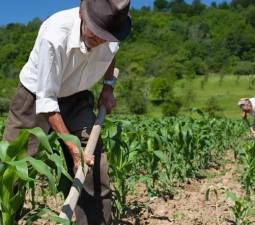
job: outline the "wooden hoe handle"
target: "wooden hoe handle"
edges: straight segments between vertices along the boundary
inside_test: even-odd
[[[67,219],[71,220],[73,213],[78,201],[83,185],[86,176],[88,172],[88,167],[85,163],[84,168],[80,165],[76,173],[73,184],[65,201],[59,216],[60,218]],[[104,121],[106,115],[106,111],[105,106],[101,105],[99,111],[98,116],[93,127],[85,149],[85,151],[92,155],[94,154],[94,152],[100,133],[102,125]],[[115,78],[117,78],[119,73],[119,71],[116,67],[114,70],[114,74]]]

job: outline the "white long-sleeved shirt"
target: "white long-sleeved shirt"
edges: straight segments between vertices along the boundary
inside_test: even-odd
[[[85,45],[81,40],[80,35],[80,27],[81,21],[79,17],[79,8],[72,8],[74,9],[65,10],[57,13],[48,18],[41,26],[34,46],[28,61],[24,66],[20,73],[20,81],[25,87],[36,95],[36,114],[52,112],[60,112],[57,98],[69,96],[80,91],[90,89],[94,84],[100,80],[108,68],[119,48],[119,43],[115,42],[106,42],[88,51]]]
[[[249,98],[249,100],[252,106],[252,110],[250,114],[255,118],[255,97],[251,98]],[[255,124],[254,125],[255,127]]]

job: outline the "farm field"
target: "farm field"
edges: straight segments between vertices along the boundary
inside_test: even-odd
[[[114,208],[113,213],[115,224],[149,224],[154,225],[163,224],[195,224],[253,224],[255,220],[252,214],[254,210],[254,201],[253,197],[254,187],[254,162],[253,157],[255,150],[255,145],[253,141],[247,138],[246,128],[240,120],[215,119],[202,116],[195,119],[188,117],[156,119],[152,118],[131,116],[123,117],[109,117],[105,123],[102,135],[108,155],[110,166],[110,175],[114,190]],[[25,219],[18,224],[24,224],[35,217],[35,213],[45,208],[48,200],[48,208],[56,213],[60,210],[62,201],[61,197],[54,198],[54,192],[48,188],[49,177],[42,174],[37,181],[35,192],[27,192],[26,202],[24,206],[24,212],[29,212]],[[3,175],[8,169],[17,170],[17,162],[22,159],[13,158],[16,164],[10,164],[7,159],[3,164],[1,172]],[[47,212],[47,220],[38,220],[29,224],[56,224],[53,219],[49,223],[49,212]],[[2,202],[0,206],[4,209],[12,206]],[[47,151],[44,147],[45,142],[41,146],[42,153]],[[52,169],[48,168],[54,174],[54,166],[51,165]],[[16,179],[24,180],[24,176]],[[44,158],[42,154],[37,159]],[[28,169],[28,174],[34,170]],[[52,137],[47,137],[50,142]],[[3,185],[3,178],[0,181]],[[20,176],[19,172],[16,176]]]
[[[20,4],[10,1],[2,1],[0,23],[0,225],[51,225],[59,224],[68,225],[75,225],[75,215],[71,222],[58,217],[64,198],[59,186],[68,186],[63,180],[73,180],[68,173],[61,146],[61,141],[74,141],[82,154],[81,142],[76,136],[53,133],[47,135],[39,128],[23,129],[16,141],[9,143],[2,140],[6,117],[19,83],[19,75],[22,70],[22,81],[27,88],[35,93],[37,109],[42,108],[46,115],[52,115],[56,105],[53,101],[60,97],[75,94],[80,90],[89,89],[94,93],[95,111],[100,102],[112,100],[110,90],[114,90],[117,105],[104,123],[101,134],[109,164],[109,174],[112,186],[113,208],[112,213],[113,225],[255,225],[255,137],[250,134],[251,115],[245,123],[240,117],[240,110],[237,104],[241,97],[255,97],[255,0],[208,1],[202,0],[187,1],[171,0],[130,1],[130,6],[113,17],[106,16],[105,12],[111,9],[115,12],[129,2],[125,0],[105,1],[108,4],[118,4],[112,7],[93,7],[94,3],[101,5],[104,1],[85,0],[87,1],[42,1],[35,4],[26,0]],[[34,157],[27,156],[28,142],[31,135],[36,137],[40,143],[38,152]],[[120,71],[116,86],[109,88],[104,87],[115,82],[102,82],[112,78],[110,63]],[[119,18],[120,14],[127,13],[129,7],[132,23],[130,35],[123,40],[130,24]],[[27,112],[22,108],[31,108],[29,104],[22,104],[23,98],[16,98],[21,106],[10,108],[18,118],[17,111]],[[61,13],[62,10],[80,6],[81,8],[76,14],[76,22],[80,21],[80,30],[71,13],[76,13],[75,9]],[[77,93],[77,103],[72,106],[79,110],[82,98]],[[112,43],[109,32],[118,39],[118,43]],[[18,216],[22,216],[17,224],[14,219]],[[50,14],[60,11],[52,18]],[[89,96],[88,106],[93,102]],[[83,15],[87,9],[92,12]],[[70,112],[70,121],[74,114]]]
[[[176,81],[174,88],[175,94],[180,97],[187,99],[189,104],[189,108],[195,107],[197,108],[204,109],[207,103],[210,98],[214,97],[217,103],[221,109],[220,115],[229,118],[240,118],[240,112],[237,103],[240,98],[249,97],[255,97],[255,75],[244,76],[230,75],[220,75],[212,74],[205,77],[197,77],[193,79],[186,80],[184,79]],[[180,113],[185,115],[190,114],[185,111],[185,107],[182,108]]]
[[[204,224],[213,225],[222,224],[226,225],[233,224],[234,218],[231,208],[234,205],[233,202],[226,197],[226,190],[230,190],[239,195],[243,195],[244,194],[239,181],[240,175],[237,170],[238,166],[234,158],[233,151],[227,151],[225,159],[221,168],[217,169],[210,169],[206,171],[208,177],[203,179],[190,179],[183,185],[181,185],[173,198],[153,197],[148,196],[145,185],[141,183],[136,185],[134,191],[127,196],[127,203],[130,207],[130,208],[120,223],[118,220],[115,224],[139,224],[143,225],[147,224],[154,225],[191,225]],[[49,197],[47,199],[47,205],[55,211],[59,211],[63,202],[62,198],[59,195],[57,198]],[[50,223],[43,220],[33,223],[39,225],[46,224],[50,224],[54,225],[56,223]],[[206,198],[206,193],[208,190],[212,190],[208,201]],[[28,197],[27,202],[25,205],[27,208],[31,208],[31,204]],[[42,194],[40,194],[37,201],[42,203],[43,201]],[[18,225],[24,225],[25,221],[21,221]],[[255,217],[250,220],[255,223]],[[216,191],[217,195],[213,192]]]

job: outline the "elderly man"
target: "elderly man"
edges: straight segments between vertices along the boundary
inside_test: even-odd
[[[108,114],[115,105],[113,93],[114,83],[113,74],[115,62],[115,55],[119,47],[119,42],[127,37],[131,29],[131,19],[129,15],[130,0],[83,0],[79,7],[59,12],[48,18],[41,26],[34,46],[29,58],[20,73],[20,84],[11,105],[4,135],[4,139],[10,141],[14,140],[22,128],[31,128],[39,126],[47,133],[51,129],[62,134],[76,134],[85,146],[95,119],[93,108],[94,101],[93,96],[89,89],[104,76],[102,91],[98,102],[106,107]],[[111,192],[109,183],[107,159],[102,147],[102,143],[100,139],[96,148],[94,157],[85,154],[85,163],[94,166],[86,178],[84,188],[75,211],[77,223],[78,225],[95,224],[111,224]],[[64,147],[66,159],[70,172],[80,165],[80,156],[76,144],[66,141]],[[29,142],[28,154],[33,155],[37,152],[38,144],[36,140],[32,138]]]
[[[248,125],[250,126],[248,121],[247,119],[247,115],[249,114],[253,117],[254,121],[253,125],[250,128],[252,136],[255,137],[255,98],[243,98],[239,100],[238,104],[241,110],[241,115],[243,119],[247,121]]]

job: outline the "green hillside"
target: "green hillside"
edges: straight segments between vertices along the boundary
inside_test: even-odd
[[[214,3],[210,6],[205,6],[198,0],[189,5],[182,1],[176,0],[172,1],[156,0],[153,9],[144,7],[139,10],[132,10],[133,30],[129,38],[121,44],[120,50],[117,55],[117,65],[122,73],[115,92],[118,97],[118,106],[116,113],[128,113],[158,115],[162,113],[166,115],[177,115],[179,108],[183,113],[188,109],[186,96],[195,94],[194,106],[204,108],[207,101],[218,102],[230,116],[236,116],[233,105],[239,97],[252,94],[252,89],[247,88],[250,77],[240,79],[239,85],[234,87],[236,78],[229,77],[225,75],[232,74],[237,77],[242,75],[249,76],[255,73],[255,5],[253,0],[233,0],[230,4],[224,3],[218,5]],[[1,81],[0,114],[3,103],[13,95],[20,70],[28,58],[41,23],[40,19],[35,19],[27,24],[10,24],[0,27],[0,77]],[[221,86],[217,86],[221,76],[225,76]],[[185,83],[193,84],[193,89],[186,87]],[[101,83],[95,88],[98,94]],[[247,85],[242,83],[242,79],[247,80]],[[206,84],[201,90],[201,82]],[[208,83],[203,82],[209,77]],[[215,95],[215,99],[210,98]]]
[[[217,113],[220,115],[232,118],[240,118],[240,112],[237,103],[241,97],[255,97],[255,75],[245,76],[240,76],[228,75],[224,76],[214,75],[210,75],[207,79],[200,77],[193,80],[186,81],[182,80],[176,82],[175,89],[175,94],[185,99],[185,103],[190,107],[193,107],[201,109],[205,109],[209,102],[210,98],[214,97],[216,104],[222,109]],[[188,114],[187,110],[183,106],[181,113]]]

